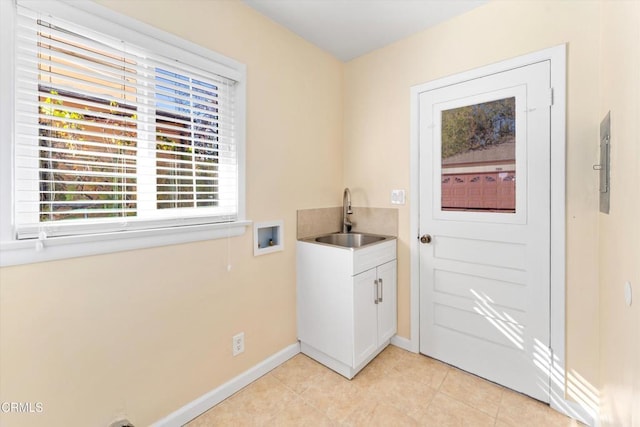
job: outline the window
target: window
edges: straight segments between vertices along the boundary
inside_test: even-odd
[[[441,194],[442,211],[463,211],[515,213],[516,205],[515,195],[516,159],[516,119],[515,96],[502,99],[445,110],[441,114],[442,187]]]
[[[65,3],[19,0],[14,13],[14,76],[13,171],[11,240],[18,242],[37,241],[36,249],[54,246],[73,237],[123,237],[132,232],[160,232],[166,235],[180,233],[184,242],[184,232],[201,233],[194,240],[217,237],[216,233],[202,234],[206,230],[225,230],[220,235],[238,235],[237,225],[243,228],[244,212],[243,187],[244,66],[199,47],[113,13],[96,5],[84,5],[91,13]],[[155,244],[172,243],[172,239],[155,239]]]

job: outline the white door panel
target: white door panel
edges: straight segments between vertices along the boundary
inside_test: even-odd
[[[378,336],[376,324],[377,320],[377,305],[373,302],[377,299],[375,280],[376,282],[376,269],[371,269],[354,276],[354,358],[353,365],[356,366],[363,362],[377,347],[377,338]]]
[[[397,273],[397,267],[395,259],[394,261],[384,264],[378,267],[378,276],[380,283],[381,299],[378,304],[378,324],[379,342],[390,340],[395,334],[397,330],[397,287],[396,283]]]
[[[434,256],[435,260],[444,259],[513,269],[520,270],[524,270],[526,263],[526,247],[524,243],[517,242],[486,240],[492,236],[485,236],[485,238],[476,238],[454,237],[440,235],[436,235],[433,239]]]
[[[473,309],[458,309],[450,305],[438,304],[436,303],[434,307],[434,317],[437,326],[455,331],[464,334],[471,334],[485,341],[503,346],[512,349],[518,350],[522,349],[522,336],[524,326],[516,323],[494,317],[490,317],[488,322],[477,322],[478,319]],[[485,310],[485,307],[477,307],[481,310]]]
[[[550,99],[549,62],[539,63],[425,92],[420,95],[420,234],[430,234],[432,242],[420,245],[420,348],[421,352],[544,401],[549,401],[548,367],[542,362],[549,342],[550,224]]]
[[[526,309],[526,288],[522,282],[517,282],[502,280],[495,275],[471,274],[468,271],[464,274],[457,272],[464,267],[459,267],[452,270],[440,269],[434,269],[434,289],[438,296],[439,294],[456,296],[466,298],[473,300],[481,299],[484,304],[496,307],[508,308],[518,312],[520,312]],[[469,293],[469,289],[473,289],[473,292]]]

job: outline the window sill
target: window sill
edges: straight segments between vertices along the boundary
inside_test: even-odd
[[[0,242],[0,267],[50,261],[85,256],[104,254],[139,249],[240,236],[245,233],[246,227],[250,225],[252,221],[244,220],[228,223],[188,226],[169,228],[76,236],[50,238],[41,241],[37,239],[21,240]]]

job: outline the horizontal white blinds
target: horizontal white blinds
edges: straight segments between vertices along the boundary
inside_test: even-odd
[[[230,221],[236,220],[238,212],[238,163],[234,125],[236,92],[234,80],[170,59],[129,42],[120,40],[54,17],[37,13],[19,6],[17,31],[15,169],[16,193],[15,222],[19,238],[95,233]]]

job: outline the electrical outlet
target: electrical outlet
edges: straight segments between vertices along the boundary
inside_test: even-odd
[[[236,356],[244,352],[244,332],[243,332],[233,336],[232,340],[233,352],[233,356]]]

